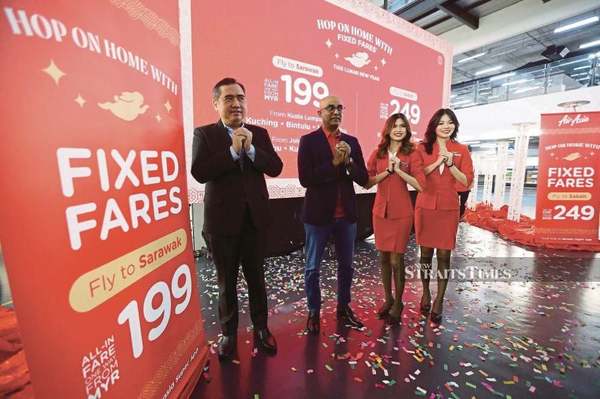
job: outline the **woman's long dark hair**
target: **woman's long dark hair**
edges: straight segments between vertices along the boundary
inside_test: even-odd
[[[381,140],[378,146],[377,154],[377,158],[382,159],[386,157],[391,141],[390,134],[397,120],[400,119],[404,122],[406,129],[406,133],[401,142],[400,151],[401,153],[406,155],[410,154],[413,150],[414,145],[411,142],[411,138],[412,134],[409,122],[405,115],[401,113],[396,113],[387,118],[381,133]]]
[[[450,140],[454,140],[457,136],[459,128],[459,123],[457,118],[454,112],[451,109],[443,108],[435,112],[431,118],[429,122],[425,133],[425,137],[423,143],[427,154],[432,154],[433,150],[433,145],[435,142],[437,137],[436,133],[436,129],[441,118],[446,115],[453,121],[455,128],[453,132],[450,137]]]

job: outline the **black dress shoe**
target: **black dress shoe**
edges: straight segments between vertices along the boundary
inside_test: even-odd
[[[318,334],[320,330],[320,316],[319,311],[309,311],[309,316],[308,316],[306,328],[309,333],[314,334]]]
[[[237,342],[237,335],[224,335],[219,339],[218,348],[218,355],[220,360],[228,360],[232,358],[234,354]]]
[[[277,345],[276,341],[274,337],[267,328],[255,331],[254,336],[255,342],[258,348],[262,350],[266,353],[272,355],[277,354]]]
[[[341,320],[353,327],[357,328],[361,328],[365,325],[355,316],[353,312],[349,306],[339,307],[338,305],[337,312],[337,316],[338,320]]]

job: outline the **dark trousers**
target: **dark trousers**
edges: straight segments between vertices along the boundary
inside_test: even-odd
[[[268,312],[263,263],[266,244],[266,230],[254,228],[248,208],[246,209],[242,231],[239,235],[204,234],[209,250],[212,255],[216,268],[219,291],[219,321],[224,335],[236,335],[238,324],[238,314],[237,283],[240,263],[248,286],[249,294],[249,303],[251,319],[255,330],[267,328],[267,318]]]
[[[458,192],[458,193],[460,200],[460,212],[459,217],[462,217],[465,211],[466,207],[466,203],[468,199],[469,193],[470,195],[470,190],[462,192]]]

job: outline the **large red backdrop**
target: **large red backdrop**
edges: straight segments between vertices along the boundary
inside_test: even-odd
[[[271,198],[302,196],[303,192],[298,183],[296,163],[299,137],[319,127],[320,120],[317,114],[319,99],[329,94],[339,96],[347,108],[344,115],[343,127],[351,134],[358,136],[366,157],[379,141],[378,135],[386,118],[393,113],[402,112],[406,114],[416,135],[421,136],[432,113],[444,104],[450,84],[451,51],[447,43],[431,34],[365,1],[323,1],[264,0],[239,2],[193,2],[192,7],[192,37],[195,126],[215,122],[218,118],[211,104],[211,88],[221,78],[229,76],[240,80],[246,87],[249,106],[249,122],[269,129],[274,146],[285,164],[281,176],[268,182]],[[202,202],[203,187],[190,178],[190,201]]]

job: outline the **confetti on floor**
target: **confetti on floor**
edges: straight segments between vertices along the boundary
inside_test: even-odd
[[[301,251],[267,260],[265,266],[270,314],[269,327],[277,339],[280,351],[270,358],[254,348],[249,317],[247,288],[241,272],[239,282],[240,326],[238,334],[238,357],[235,363],[220,363],[211,345],[210,384],[200,382],[191,398],[255,398],[264,397],[307,398],[394,398],[398,397],[455,398],[597,398],[600,387],[600,255],[538,250],[532,251],[504,241],[490,233],[462,223],[460,227],[457,249],[453,254],[452,266],[460,271],[505,269],[511,273],[512,279],[498,281],[490,278],[454,279],[449,283],[444,304],[442,324],[433,326],[420,312],[421,282],[407,273],[401,326],[391,326],[376,318],[376,311],[384,300],[379,275],[378,256],[372,241],[360,242],[356,248],[352,308],[365,324],[364,330],[350,329],[336,322],[336,265],[333,247],[328,247],[321,268],[322,305],[320,334],[316,337],[306,333],[306,300],[304,294],[304,258]],[[207,340],[216,342],[219,332],[217,313],[218,293],[214,265],[205,257],[197,260],[202,310]],[[413,239],[405,256],[405,265],[417,267],[418,253]],[[432,296],[436,291],[436,282],[431,281]]]

